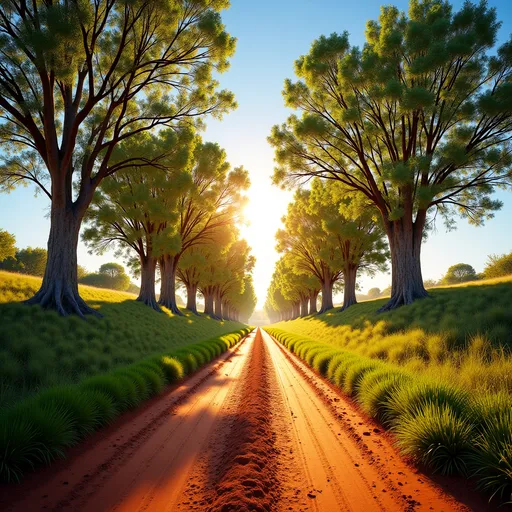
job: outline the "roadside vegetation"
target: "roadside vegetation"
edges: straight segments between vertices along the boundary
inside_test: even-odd
[[[245,325],[237,322],[214,320],[206,316],[199,316],[183,311],[183,315],[174,315],[164,308],[164,313],[158,313],[135,301],[135,295],[81,285],[80,291],[89,303],[102,314],[103,318],[91,317],[86,321],[75,316],[63,317],[52,311],[46,311],[39,307],[30,307],[20,302],[31,296],[41,284],[41,279],[4,272],[0,272],[0,320],[2,327],[0,331],[0,407],[4,407],[47,387],[77,383],[87,377],[111,371],[157,353],[176,349],[215,336],[240,329]]]
[[[356,305],[340,313],[333,312],[274,324],[266,330],[312,367],[357,401],[363,410],[393,432],[402,453],[444,474],[458,474],[477,477],[479,487],[493,496],[508,500],[512,489],[512,317],[510,306],[512,299],[512,276],[431,290],[429,298],[388,313],[377,313],[385,299],[370,301]]]
[[[175,383],[196,370],[238,343],[252,328],[242,327],[231,333],[210,338],[204,341],[162,351],[140,359],[134,364],[119,367],[112,371],[83,379],[79,383],[50,387],[2,411],[0,418],[0,479],[8,482],[19,481],[25,472],[38,466],[51,463],[54,459],[64,457],[66,449],[76,444],[95,430],[109,423],[124,411],[135,408],[143,401],[162,392],[165,385]]]

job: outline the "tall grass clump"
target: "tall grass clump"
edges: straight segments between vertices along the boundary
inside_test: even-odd
[[[0,480],[8,482],[20,481],[26,471],[41,465],[51,463],[54,459],[64,457],[66,449],[74,445],[98,428],[110,422],[122,412],[136,407],[143,401],[161,392],[165,385],[174,383],[215,357],[222,347],[222,353],[240,341],[253,328],[244,328],[226,336],[221,336],[171,352],[149,357],[131,365],[107,373],[86,378],[77,384],[47,388],[3,410],[0,416]],[[191,357],[196,366],[186,365]]]
[[[506,391],[493,392],[484,387],[477,393],[470,393],[465,389],[439,377],[443,373],[419,375],[405,365],[394,364],[378,358],[372,358],[328,344],[316,342],[308,338],[273,327],[266,327],[267,332],[288,347],[293,346],[296,354],[355,400],[366,414],[376,419],[393,433],[397,446],[403,454],[435,471],[446,475],[457,474],[476,477],[480,488],[486,491],[491,497],[508,498],[512,489],[512,395]],[[485,340],[475,338],[469,343],[467,356],[463,361],[467,363],[471,359],[492,361],[496,356]],[[432,357],[436,350],[425,351],[426,357]]]

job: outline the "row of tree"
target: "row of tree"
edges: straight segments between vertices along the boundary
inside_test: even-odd
[[[383,310],[394,308],[427,296],[422,277],[420,256],[422,242],[437,216],[442,216],[451,228],[456,214],[466,217],[474,224],[481,224],[502,206],[491,196],[497,187],[510,189],[512,182],[512,41],[495,48],[499,24],[495,11],[484,2],[465,2],[458,12],[445,0],[410,0],[408,14],[392,6],[383,7],[378,21],[368,21],[364,48],[351,46],[348,33],[323,36],[314,41],[308,54],[300,57],[294,65],[299,81],[286,80],[284,90],[285,104],[296,112],[283,124],[273,127],[269,140],[274,147],[277,165],[273,180],[284,187],[302,184],[315,177],[325,181],[332,180],[341,184],[347,195],[360,193],[379,216],[390,247],[392,275],[391,299]]]
[[[347,195],[345,187],[339,182],[314,178],[309,189],[298,189],[283,221],[284,227],[276,233],[277,249],[282,255],[277,264],[268,292],[265,308],[270,319],[289,319],[317,312],[317,298],[321,292],[321,313],[333,308],[333,289],[343,285],[343,310],[356,303],[357,274],[363,272],[372,275],[376,272],[386,270],[389,253],[381,220],[363,194]]]
[[[232,92],[220,90],[216,76],[227,69],[237,41],[226,32],[220,13],[230,5],[224,0],[195,1],[175,0],[169,2],[100,0],[53,2],[27,2],[23,0],[7,0],[0,3],[0,187],[8,191],[20,184],[34,184],[51,202],[47,262],[41,288],[29,303],[55,309],[62,314],[97,314],[81,298],[78,291],[77,246],[84,216],[94,227],[97,217],[99,234],[89,231],[85,237],[93,244],[108,242],[110,232],[115,233],[115,214],[131,208],[126,201],[128,196],[143,204],[149,200],[146,190],[157,190],[159,214],[147,221],[143,209],[132,207],[134,215],[118,218],[120,226],[126,226],[126,217],[140,226],[140,233],[150,230],[152,238],[113,235],[114,240],[125,240],[139,256],[143,283],[140,299],[155,308],[152,273],[157,259],[162,277],[161,303],[174,310],[176,261],[187,248],[187,242],[176,234],[175,216],[181,216],[182,238],[197,227],[190,217],[198,218],[196,203],[174,188],[164,200],[161,189],[181,180],[184,185],[193,181],[186,163],[194,152],[197,166],[215,148],[195,142],[195,130],[203,127],[206,115],[221,116],[236,106]],[[220,186],[229,188],[223,193],[232,199],[238,180],[247,180],[243,170],[228,173]],[[206,178],[193,192],[202,196],[219,195]],[[200,212],[210,218],[217,209],[229,209],[221,198],[218,206],[211,202]],[[178,210],[179,200],[190,205]],[[104,242],[99,242],[103,229],[107,232]],[[89,207],[96,195],[95,206],[89,213]],[[105,204],[105,216],[101,217],[101,206]]]
[[[205,299],[205,312],[218,318],[249,318],[254,295],[251,277],[254,261],[246,241],[240,239],[237,227],[246,198],[243,193],[249,186],[248,172],[242,167],[232,169],[226,159],[225,151],[216,144],[203,142],[194,130],[184,127],[178,130],[163,130],[154,135],[142,134],[119,146],[120,159],[135,158],[141,153],[152,159],[164,154],[157,165],[129,167],[104,181],[98,189],[85,217],[87,226],[82,237],[93,252],[101,253],[113,246],[131,262],[132,269],[140,275],[141,283],[138,300],[158,311],[163,305],[175,314],[181,314],[176,302],[176,288],[178,279],[187,289],[187,308],[197,314],[196,295],[199,290]],[[158,271],[160,281],[160,293],[157,301],[155,289]],[[116,151],[110,161],[115,162],[118,155]]]

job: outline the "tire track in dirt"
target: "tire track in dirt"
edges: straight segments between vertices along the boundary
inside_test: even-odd
[[[275,398],[274,394],[277,390],[275,383],[270,381],[273,376],[272,364],[263,342],[261,334],[258,330],[255,337],[249,360],[240,378],[238,387],[226,402],[221,420],[211,438],[208,449],[198,462],[188,484],[181,502],[177,510],[182,511],[200,510],[210,512],[252,511],[259,512],[275,510],[282,492],[278,470],[280,459],[281,432],[275,428],[276,416]]]

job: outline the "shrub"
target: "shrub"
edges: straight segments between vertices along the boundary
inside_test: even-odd
[[[451,407],[439,405],[438,403],[427,403],[413,415],[402,416],[394,429],[398,444],[403,453],[410,456],[436,471],[446,475],[456,473],[465,474],[472,450],[471,445],[471,426],[468,419],[456,414]]]
[[[476,437],[475,445],[476,449],[472,452],[469,464],[472,475],[479,478],[479,486],[493,496],[510,498],[512,491],[512,408],[501,409],[496,415],[488,415],[480,426],[481,433]]]

